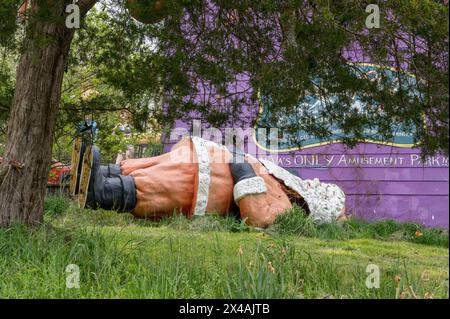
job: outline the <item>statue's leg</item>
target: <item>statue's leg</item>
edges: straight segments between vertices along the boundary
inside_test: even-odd
[[[171,151],[158,156],[147,158],[133,159],[125,160],[120,163],[121,174],[127,176],[131,174],[135,171],[150,168],[154,166],[169,162],[176,163],[183,162],[187,163],[192,162],[194,155],[190,152],[189,152],[191,141],[190,139],[184,138],[174,146]]]
[[[100,170],[102,175],[105,177],[117,177],[121,175],[121,170],[120,165],[112,164],[107,164],[109,165],[104,165],[100,166]]]
[[[80,183],[82,172],[84,155],[86,150],[87,144],[83,143],[81,137],[77,137],[74,142],[73,145],[70,176],[71,176],[70,183],[69,192],[71,196],[75,196],[79,195],[80,191]],[[117,177],[121,174],[121,170],[120,165],[109,164],[107,165],[101,165],[100,168],[101,174],[105,177]]]
[[[180,163],[166,162],[145,169],[133,171],[132,175],[134,179],[137,191],[137,201],[135,209],[133,213],[136,217],[143,218],[153,218],[167,216],[171,215],[175,212],[189,216],[193,206],[193,202],[196,192],[195,181],[198,174],[198,168],[196,163]]]

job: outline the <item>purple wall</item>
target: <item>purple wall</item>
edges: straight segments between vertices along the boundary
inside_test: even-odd
[[[351,150],[341,143],[332,143],[325,145],[287,151],[270,152],[259,146],[251,135],[245,148],[247,152],[258,157],[267,157],[283,167],[296,169],[301,177],[307,179],[318,178],[322,181],[335,183],[342,187],[347,196],[347,211],[355,217],[371,220],[385,219],[389,218],[399,221],[410,221],[433,227],[449,228],[449,166],[448,159],[438,155],[422,163],[419,149],[404,146],[399,147],[373,143],[361,143]],[[246,102],[241,118],[245,124],[230,123],[227,127],[251,128],[250,124],[258,114],[260,106]],[[231,92],[246,92],[238,95],[248,101],[251,94],[249,90],[248,76],[241,75],[230,86]],[[356,44],[344,53],[345,59],[355,63],[369,63],[370,61]],[[212,92],[203,93],[204,83],[201,83],[196,101],[202,103],[211,102],[210,98],[215,99],[216,95]],[[171,141],[168,135],[165,139],[165,150],[168,151],[180,138],[175,138]],[[180,120],[175,123],[175,128],[192,129],[192,123],[186,123]],[[222,105],[226,106],[228,101],[217,101]],[[204,129],[206,123],[202,122]],[[402,48],[402,43],[397,44]],[[208,100],[204,100],[206,95]]]
[[[335,183],[342,187],[347,196],[347,210],[354,216],[369,220],[391,218],[400,221],[411,221],[423,224],[427,226],[448,228],[449,222],[449,181],[448,158],[441,156],[436,156],[425,163],[420,162],[420,151],[416,149],[404,148],[373,144],[361,144],[351,150],[341,144],[332,144],[324,146],[316,147],[282,154],[278,156],[278,162],[281,166],[295,168],[303,179],[316,178]],[[260,156],[271,156],[266,152],[261,152]]]
[[[352,149],[342,144],[337,143],[286,152],[269,152],[258,146],[254,138],[250,137],[245,147],[246,151],[256,156],[270,159],[283,167],[294,169],[298,171],[300,177],[307,179],[318,178],[322,181],[335,183],[342,187],[347,196],[347,210],[351,215],[368,220],[388,219],[394,219],[398,221],[410,221],[432,227],[449,228],[449,159],[439,155],[422,162],[419,149],[389,146],[371,143],[363,143]],[[164,150],[168,151],[180,138],[171,139],[167,136]],[[174,127],[192,130],[192,126],[179,120]]]

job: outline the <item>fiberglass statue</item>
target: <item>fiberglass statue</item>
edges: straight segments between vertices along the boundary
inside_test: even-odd
[[[80,206],[109,209],[125,212],[131,212],[134,216],[142,218],[160,218],[178,211],[190,218],[212,213],[224,215],[237,213],[247,224],[258,227],[266,227],[273,223],[278,215],[291,208],[293,204],[303,207],[312,219],[319,222],[326,222],[345,217],[345,196],[341,189],[335,185],[322,183],[317,180],[304,180],[269,161],[257,159],[249,155],[234,155],[224,147],[196,137],[182,139],[169,153],[151,158],[126,160],[117,165],[100,166],[100,151],[95,147],[83,147],[80,138],[75,143],[71,172],[71,194],[78,196]],[[167,0],[127,0],[126,4],[131,16],[143,23],[148,24],[160,22],[166,15],[171,2]]]
[[[81,206],[116,210],[120,212],[129,212],[140,218],[160,218],[178,212],[190,218],[207,214],[237,214],[249,225],[257,227],[266,227],[272,224],[278,215],[283,213],[295,204],[304,208],[310,218],[318,222],[328,222],[345,217],[345,195],[337,185],[321,183],[318,179],[304,180],[271,162],[266,160],[259,160],[249,155],[234,155],[225,147],[197,137],[185,137],[168,153],[156,157],[126,160],[117,165],[100,166],[100,153],[98,147],[83,147],[79,138],[75,144],[72,166],[71,192],[79,197]]]

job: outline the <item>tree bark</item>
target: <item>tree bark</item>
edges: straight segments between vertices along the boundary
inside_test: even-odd
[[[70,2],[63,0],[38,0],[32,1],[29,9],[27,33],[22,54],[18,65],[15,91],[8,125],[7,142],[3,162],[0,166],[0,227],[7,227],[13,224],[20,223],[35,225],[42,222],[48,170],[51,159],[54,128],[60,102],[63,77],[71,42],[75,31],[65,27],[65,6]],[[95,0],[81,0],[85,14],[95,4]],[[46,13],[42,15],[44,9]]]

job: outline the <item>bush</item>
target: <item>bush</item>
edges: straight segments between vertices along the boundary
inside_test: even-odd
[[[70,207],[70,203],[68,199],[64,197],[60,196],[55,196],[51,195],[46,197],[44,205],[44,211],[45,215],[52,216],[60,215],[67,211]]]

